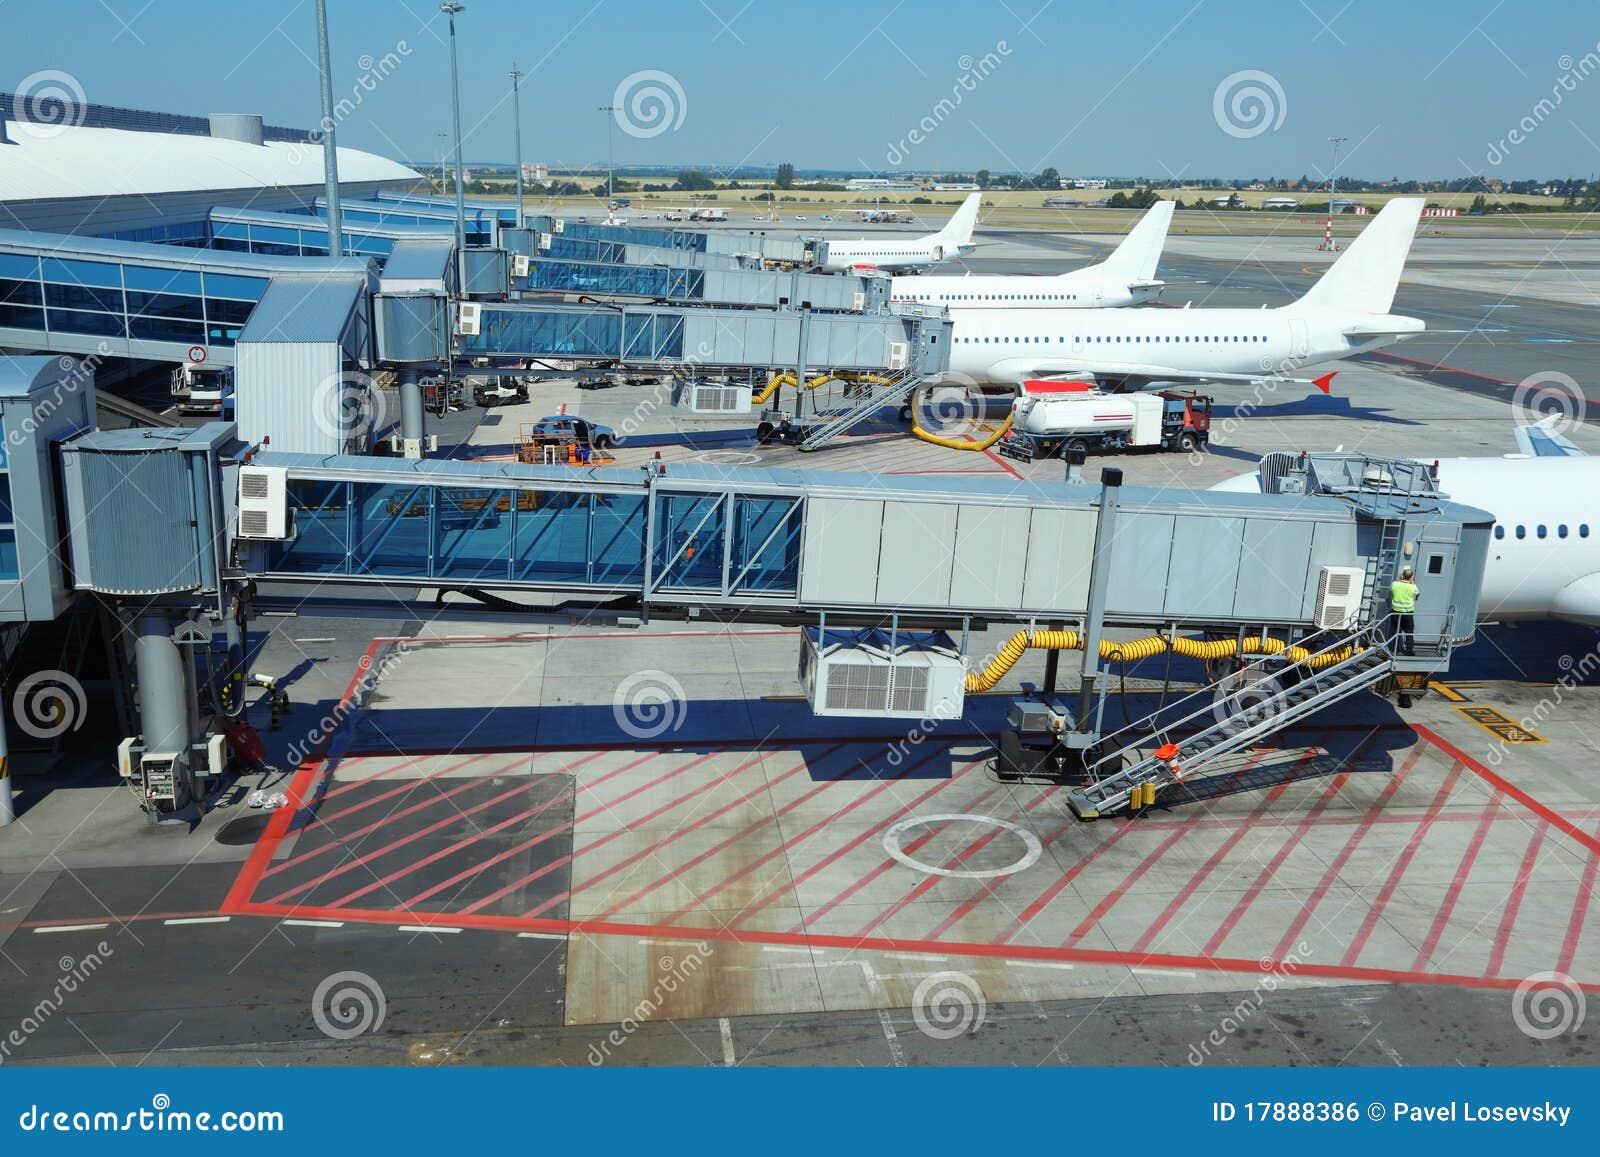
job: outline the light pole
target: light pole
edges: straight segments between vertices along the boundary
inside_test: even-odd
[[[435,135],[438,140],[439,178],[439,194],[443,195],[446,189],[446,158],[448,154],[448,134],[438,131]]]
[[[1332,167],[1330,173],[1330,188],[1327,233],[1325,239],[1325,247],[1330,251],[1334,250],[1331,230],[1334,211],[1338,156],[1340,147],[1349,138],[1341,136],[1329,137],[1333,150]]]
[[[614,200],[614,135],[613,131],[615,106],[599,106],[599,110],[606,114],[608,130],[608,169],[607,192],[608,220],[613,213],[612,204]]]
[[[459,252],[465,247],[464,174],[462,155],[462,145],[457,64],[455,16],[464,10],[465,6],[455,0],[446,0],[440,6],[440,11],[448,16],[449,26],[452,99],[454,133],[454,145],[456,225],[456,245]]]
[[[342,222],[335,136],[328,30],[325,0],[317,0],[316,6],[321,94],[323,144],[328,228],[328,251],[331,258],[343,256],[342,235]]]
[[[513,95],[515,134],[515,152],[517,223],[518,227],[523,226],[524,190],[520,122],[520,105],[519,82],[522,72],[514,62],[510,74],[513,85]]]

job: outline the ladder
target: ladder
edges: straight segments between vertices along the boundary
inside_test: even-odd
[[[902,372],[894,377],[887,385],[874,388],[865,399],[853,406],[826,414],[826,421],[810,429],[798,447],[802,452],[813,451],[859,424],[883,407],[902,404],[924,380],[920,375],[910,372]]]
[[[1393,578],[1399,555],[1401,538],[1404,524],[1401,519],[1383,520],[1379,549],[1366,559],[1362,601],[1363,617],[1370,622],[1376,622],[1385,612],[1377,606],[1384,577]]]
[[[1382,681],[1392,673],[1393,663],[1389,642],[1365,629],[1333,642],[1305,660],[1285,664],[1276,671],[1241,680],[1230,675],[1156,714],[1178,716],[1160,724],[1155,714],[1110,735],[1100,749],[1108,752],[1088,766],[1093,782],[1068,794],[1068,803],[1080,819],[1090,819],[1128,809],[1135,791],[1154,785],[1144,796],[1147,803],[1153,801],[1155,789],[1182,781],[1218,759]],[[1171,761],[1151,752],[1173,744],[1179,753]],[[1349,656],[1316,668],[1315,660],[1332,658],[1348,648]],[[1290,683],[1283,677],[1292,673],[1300,678]]]

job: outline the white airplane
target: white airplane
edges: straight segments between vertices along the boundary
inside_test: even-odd
[[[1143,389],[1154,383],[1224,382],[1314,384],[1327,392],[1332,373],[1311,381],[1284,375],[1284,370],[1340,359],[1401,340],[1426,330],[1423,320],[1389,313],[1424,202],[1421,198],[1393,199],[1302,298],[1275,309],[1037,309],[953,310],[950,371],[980,382],[1014,385],[1028,379],[1063,378],[1091,381],[1109,390]]]
[[[1175,206],[1173,202],[1162,200],[1152,206],[1107,258],[1098,263],[1055,276],[923,276],[893,279],[890,301],[944,306],[952,312],[977,309],[1006,310],[1118,307],[1141,303],[1159,295],[1165,283],[1154,278]]]
[[[947,224],[939,232],[912,240],[900,240],[865,238],[850,240],[826,240],[826,257],[820,268],[826,271],[845,271],[856,268],[873,268],[886,271],[918,269],[938,264],[972,251],[976,247],[971,241],[982,193],[972,193],[960,206]]]
[[[1453,500],[1491,512],[1496,518],[1480,596],[1480,621],[1552,619],[1600,627],[1600,511],[1592,498],[1600,489],[1600,458],[1591,457],[1553,429],[1554,418],[1515,430],[1521,452],[1504,456],[1442,459],[1438,462],[1438,487]],[[1248,473],[1225,481],[1211,489],[1236,492],[1260,492],[1259,473]]]

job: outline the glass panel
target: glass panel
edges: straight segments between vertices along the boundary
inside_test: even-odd
[[[16,548],[16,540],[15,531],[11,529],[0,530],[0,578],[15,580],[19,578],[19,571]]]
[[[732,575],[738,590],[768,592],[794,592],[797,588],[800,548],[800,517],[792,513],[798,504],[796,499],[749,497],[735,500],[736,532],[731,563]]]
[[[522,491],[519,495],[516,521],[513,578],[527,581],[587,582],[588,578],[590,515],[589,495],[569,492]]]
[[[50,329],[60,331],[119,337],[125,336],[123,318],[119,315],[53,309],[48,311],[48,321]]]
[[[62,259],[46,257],[41,259],[44,280],[89,286],[121,288],[121,268],[117,264]]]
[[[127,289],[153,293],[176,294],[198,296],[202,293],[200,273],[186,270],[164,269],[129,265],[124,267],[124,284]]]
[[[724,518],[721,495],[664,495],[660,500],[661,519],[659,523],[654,566],[657,584],[672,589],[722,589]]]
[[[319,574],[344,573],[346,568],[345,540],[348,522],[348,483],[313,480],[290,480],[287,485],[287,498],[295,519],[296,537],[292,542],[272,545],[269,550],[268,570]]]
[[[268,282],[263,279],[207,272],[204,276],[204,292],[207,297],[218,297],[258,301],[263,294]]]
[[[0,277],[23,279],[37,279],[39,275],[38,259],[34,257],[9,254],[0,254]]]
[[[514,494],[507,490],[439,488],[438,543],[435,575],[470,579],[505,579],[509,571]]]
[[[144,292],[129,290],[127,294],[127,307],[130,313],[197,320],[204,320],[203,303],[202,298]]]
[[[0,326],[37,330],[45,329],[43,309],[5,304],[0,304]]]
[[[642,581],[644,566],[645,517],[645,498],[641,495],[620,495],[597,493],[593,495],[594,568],[593,577],[594,582],[617,583]]]
[[[189,322],[156,317],[132,316],[128,324],[130,337],[134,339],[190,343],[204,342],[205,328],[200,322]]]
[[[124,307],[122,290],[72,285],[46,284],[45,289],[46,304],[53,307],[72,309],[90,309],[121,314]]]
[[[352,574],[398,575],[427,575],[433,490],[427,486],[354,483],[353,488]]]
[[[0,473],[0,522],[7,523],[13,522],[13,515],[11,499],[11,491],[9,479],[9,474]]]
[[[247,321],[255,306],[256,302],[224,300],[208,297],[205,302],[206,319],[212,323],[229,323],[241,326]]]
[[[17,304],[40,305],[44,302],[41,286],[35,281],[0,279],[0,302]]]

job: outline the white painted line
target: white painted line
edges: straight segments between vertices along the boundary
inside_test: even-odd
[[[304,638],[296,639],[295,642],[299,644],[321,644],[332,643],[336,641],[334,637],[313,637],[311,638]]]
[[[232,918],[228,916],[208,916],[210,917],[174,918],[164,920],[162,924],[170,926],[213,924],[229,922]]]
[[[727,1017],[719,1017],[719,1027],[721,1038],[723,1059],[725,1067],[735,1067],[736,1061],[731,1031],[731,1025]]]
[[[1074,970],[1074,965],[1069,963],[1016,959],[1007,959],[1003,962],[1010,967],[1032,967],[1056,970]]]
[[[766,945],[761,949],[766,952],[789,953],[799,953],[804,954],[809,953],[813,950],[803,947],[796,947],[772,945]]]
[[[48,933],[101,930],[110,926],[106,923],[88,923],[82,924],[37,927],[32,930],[38,934]]]
[[[459,927],[412,925],[399,925],[396,930],[403,932],[424,933],[457,934],[463,930]]]
[[[522,932],[517,935],[521,938],[557,941],[563,941],[567,939],[566,934],[546,932]]]
[[[906,1063],[904,1052],[902,1047],[899,1043],[888,1012],[884,1010],[879,1010],[878,1015],[894,1067],[905,1067]]]
[[[319,928],[338,928],[343,927],[343,922],[339,921],[287,918],[280,921],[284,925]]]
[[[941,963],[948,962],[948,956],[889,952],[883,954],[886,958],[916,962]]]
[[[1140,967],[1131,967],[1130,971],[1136,974],[1159,976],[1194,977],[1198,974],[1193,971],[1160,968]]]

